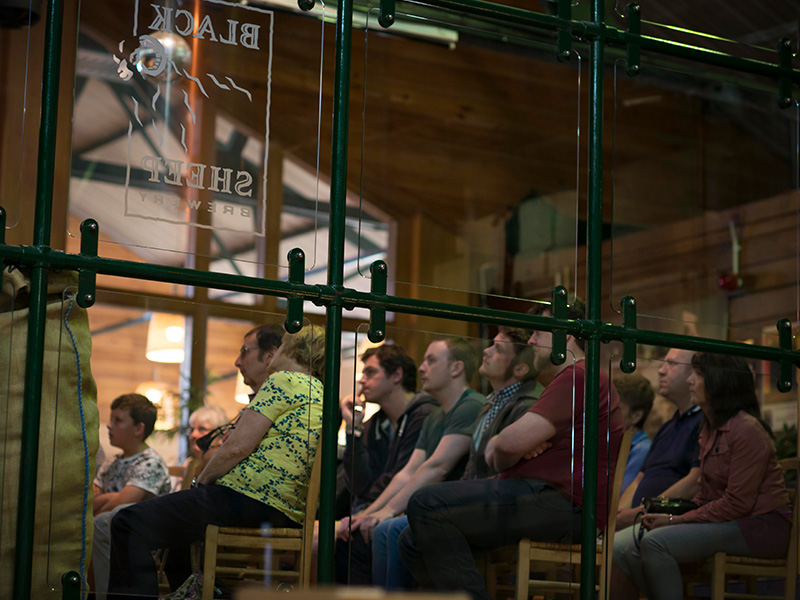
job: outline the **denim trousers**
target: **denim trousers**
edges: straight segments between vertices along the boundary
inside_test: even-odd
[[[614,564],[636,584],[641,594],[652,600],[683,600],[683,584],[679,565],[700,562],[721,551],[740,556],[751,556],[750,552],[737,521],[720,523],[691,523],[666,526],[645,532],[638,547],[635,541],[631,541],[618,552],[614,550]],[[626,529],[617,533],[615,544],[624,539],[620,534],[630,536]]]
[[[165,495],[134,504],[118,512],[111,522],[111,552],[109,586],[109,600],[119,600],[144,596],[158,597],[157,573],[152,551],[162,547],[186,554],[191,543],[204,539],[206,525],[211,524],[234,527],[260,527],[267,524],[273,527],[299,527],[299,525],[275,508],[220,485],[204,485],[198,487]]]
[[[408,525],[408,519],[405,515],[385,520],[376,526],[373,532],[372,559],[372,574],[373,584],[390,591],[405,590],[412,590],[416,587],[413,576],[402,561],[398,547],[398,540],[401,533]]]

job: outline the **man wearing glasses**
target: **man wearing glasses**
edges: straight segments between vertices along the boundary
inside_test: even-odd
[[[282,337],[284,332],[281,326],[273,324],[268,324],[252,329],[246,334],[239,354],[234,364],[243,376],[245,384],[251,388],[254,393],[259,390],[270,374],[269,365],[275,353],[280,346]]]

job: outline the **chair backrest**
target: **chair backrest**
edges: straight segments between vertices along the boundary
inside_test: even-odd
[[[627,430],[623,435],[616,464],[615,473],[610,497],[608,503],[608,515],[606,533],[611,532],[611,535],[604,536],[614,538],[613,534],[616,528],[616,523],[620,497],[622,492],[622,485],[632,442],[633,433]]]
[[[302,552],[303,574],[303,580],[301,583],[304,589],[308,589],[310,583],[313,541],[316,515],[320,492],[321,472],[321,457],[322,439],[320,438],[316,449],[307,491],[305,516],[303,524],[303,548]]]

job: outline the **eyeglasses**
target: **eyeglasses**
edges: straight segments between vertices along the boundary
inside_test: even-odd
[[[242,346],[240,349],[240,355],[242,358],[246,356],[249,351],[254,349],[246,346]]]

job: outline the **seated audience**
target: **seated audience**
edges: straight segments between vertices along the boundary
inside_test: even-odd
[[[111,569],[109,591],[125,598],[159,594],[156,570],[151,551],[158,548],[177,548],[184,552],[192,542],[202,539],[208,524],[239,527],[258,527],[267,522],[274,527],[300,527],[305,513],[305,503],[312,463],[320,435],[322,406],[322,377],[325,336],[321,327],[310,325],[293,335],[286,334],[269,367],[271,373],[239,418],[235,428],[197,478],[196,487],[139,503],[120,511],[112,522]]]
[[[94,522],[94,531],[92,555],[92,567],[96,597],[100,600],[105,598],[108,586],[110,547],[109,525],[112,519],[123,507],[170,492],[170,481],[167,465],[159,454],[144,442],[152,432],[157,418],[157,409],[145,396],[133,393],[120,396],[112,402],[110,417],[107,427],[110,444],[122,451],[100,467],[93,484],[94,494],[93,504]]]
[[[440,404],[426,418],[416,446],[406,465],[395,475],[377,498],[363,510],[351,518],[342,519],[336,533],[336,582],[368,586],[371,582],[372,535],[376,525],[405,511],[408,499],[414,491],[431,483],[459,478],[463,473],[478,412],[485,401],[485,397],[468,387],[477,367],[477,354],[468,342],[460,337],[433,341],[427,348],[424,360],[419,368],[423,391],[431,395]]]
[[[700,470],[699,489],[692,499],[699,507],[682,515],[646,514],[642,518],[646,532],[639,543],[630,542],[620,556],[615,558],[612,598],[638,598],[643,595],[652,600],[679,600],[683,598],[683,586],[679,564],[700,562],[721,550],[733,555],[769,558],[785,556],[788,549],[791,525],[791,506],[769,428],[762,420],[755,391],[753,374],[742,358],[699,353],[692,358],[693,370],[688,380],[693,403],[703,411],[703,422],[700,439]]]
[[[484,579],[476,564],[473,553],[516,543],[523,537],[545,542],[577,542],[581,535],[583,428],[585,375],[583,341],[567,334],[568,361],[561,365],[551,364],[552,333],[535,331],[528,342],[534,347],[534,368],[550,383],[529,411],[488,441],[485,456],[487,464],[500,473],[496,478],[442,483],[425,487],[414,494],[408,504],[409,527],[400,535],[399,546],[403,560],[422,586],[440,591],[465,590],[475,599],[489,600]],[[598,502],[596,507],[599,527],[603,527],[606,520],[607,485],[611,480],[623,433],[622,419],[617,394],[606,375],[600,372],[599,421],[610,426],[609,433],[598,436]],[[570,319],[583,319],[583,304],[577,301],[567,309]]]
[[[526,342],[530,335],[525,330],[501,327],[492,344],[484,351],[479,373],[487,379],[493,390],[479,413],[469,450],[469,457],[462,479],[467,480],[492,476],[497,473],[485,462],[484,453],[489,439],[522,416],[533,404],[545,388],[535,380],[538,374],[533,368],[533,350]],[[414,588],[414,579],[401,560],[397,544],[400,534],[409,524],[406,516],[386,520],[375,527],[373,535],[373,583],[389,590],[409,590]]]
[[[625,430],[633,433],[632,442],[623,480],[622,489],[624,490],[628,488],[640,471],[651,445],[651,440],[643,428],[652,407],[655,394],[649,381],[643,376],[637,373],[629,374],[619,373],[612,379],[619,396]]]

